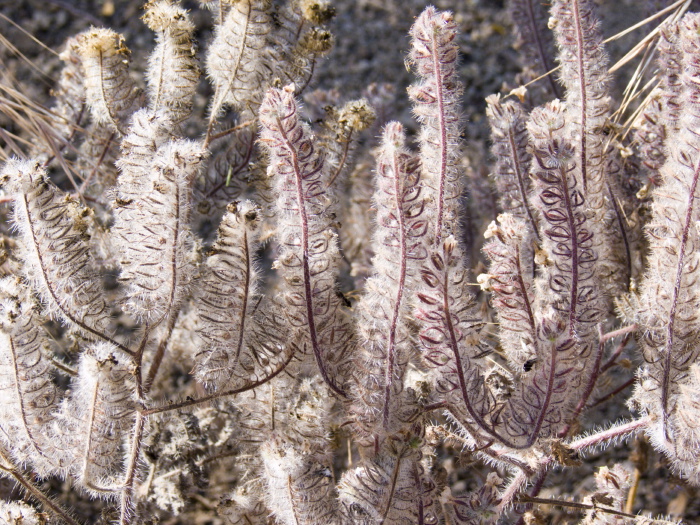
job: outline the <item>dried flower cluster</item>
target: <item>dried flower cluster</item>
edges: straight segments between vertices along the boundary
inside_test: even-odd
[[[0,277],[0,474],[18,483],[26,497],[0,503],[0,523],[182,523],[340,525],[537,523],[539,502],[577,507],[585,524],[664,522],[633,514],[637,482],[628,462],[606,465],[596,473],[597,491],[576,502],[537,498],[552,467],[574,468],[585,452],[635,434],[645,436],[686,486],[700,486],[700,291],[699,173],[700,16],[672,8],[658,29],[656,86],[637,111],[630,133],[619,131],[605,46],[592,0],[553,0],[547,30],[539,1],[511,0],[527,67],[523,79],[545,74],[558,61],[558,71],[535,88],[487,97],[494,163],[491,170],[501,213],[485,232],[486,270],[474,276],[467,260],[461,208],[465,191],[457,25],[451,14],[428,6],[410,29],[409,63],[418,80],[407,90],[419,128],[414,149],[402,123],[385,122],[373,155],[359,138],[376,117],[366,98],[319,110],[310,96],[308,113],[324,114],[322,125],[313,130],[299,104],[319,58],[330,49],[333,8],[326,0],[230,0],[211,3],[215,29],[200,61],[190,14],[175,0],[149,0],[143,20],[156,36],[142,87],[130,72],[130,54],[122,36],[107,29],[91,29],[69,40],[61,56],[65,65],[49,115],[51,130],[25,151],[9,140],[0,180],[7,202]],[[633,383],[632,418],[581,436],[582,417],[610,391],[618,404]],[[452,458],[470,456],[479,477],[468,489],[456,482]],[[349,189],[373,176],[372,210],[354,204]],[[193,114],[202,68],[209,81],[210,98],[205,116]]]

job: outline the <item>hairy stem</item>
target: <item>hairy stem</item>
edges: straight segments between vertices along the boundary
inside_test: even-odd
[[[45,508],[69,525],[80,525],[80,523],[71,517],[66,510],[61,507],[45,494],[28,479],[21,472],[17,467],[13,465],[5,451],[0,449],[0,458],[5,464],[0,466],[0,471],[4,472],[12,478],[21,486],[24,491],[39,502]]]
[[[668,411],[669,393],[671,378],[671,371],[673,355],[672,349],[674,343],[676,314],[682,281],[685,255],[691,228],[693,224],[693,212],[695,203],[698,180],[700,173],[700,162],[694,166],[692,181],[690,187],[687,208],[681,238],[678,249],[678,259],[674,284],[671,300],[671,307],[668,318],[666,343],[663,352],[663,362],[661,391],[662,423],[665,435],[668,431],[668,421],[669,415]]]
[[[296,197],[301,223],[302,272],[303,271],[306,311],[309,333],[313,352],[319,369],[324,380],[334,392],[342,397],[347,397],[346,393],[341,389],[329,375],[324,362],[318,338],[315,314],[314,310],[312,285],[309,261],[309,236],[308,217],[302,182],[303,178],[296,151],[285,130],[281,119],[277,117],[276,122],[281,136],[290,157],[295,179]]]

